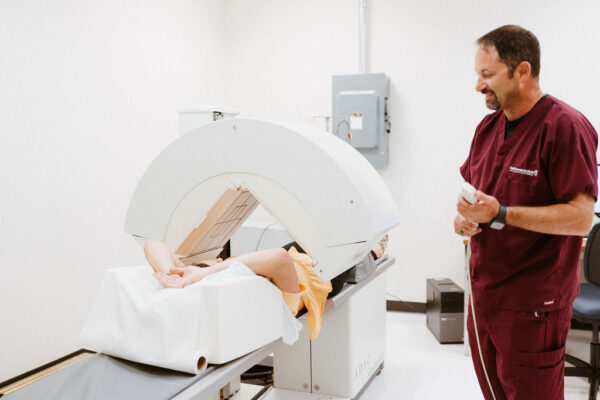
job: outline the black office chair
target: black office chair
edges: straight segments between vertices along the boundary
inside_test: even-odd
[[[583,323],[592,325],[593,332],[592,341],[590,345],[590,364],[580,359],[567,354],[565,356],[565,361],[575,366],[565,368],[565,376],[572,376],[587,377],[590,383],[589,400],[595,400],[599,385],[600,379],[600,349],[599,336],[600,312],[600,223],[594,225],[588,236],[584,256],[584,274],[588,283],[582,283],[580,286],[580,292],[573,304],[573,319]]]

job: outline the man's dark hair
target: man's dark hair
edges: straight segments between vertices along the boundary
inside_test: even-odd
[[[477,40],[478,45],[484,47],[493,46],[497,50],[500,60],[508,66],[509,77],[512,77],[516,68],[521,62],[526,61],[530,63],[531,67],[531,75],[535,78],[539,78],[540,66],[540,50],[539,41],[533,33],[517,25],[504,25],[484,35]]]

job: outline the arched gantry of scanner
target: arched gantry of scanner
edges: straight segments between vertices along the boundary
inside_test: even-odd
[[[168,248],[188,263],[213,258],[221,252],[223,246],[260,203],[287,231],[313,259],[316,272],[322,280],[329,280],[359,262],[375,244],[377,239],[399,223],[397,208],[384,182],[370,164],[353,148],[332,135],[303,126],[244,119],[229,119],[208,124],[180,137],[160,153],[144,174],[135,191],[127,215],[125,229],[142,243],[147,237],[162,240]]]

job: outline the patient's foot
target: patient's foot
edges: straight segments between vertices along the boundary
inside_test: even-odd
[[[389,238],[388,233],[381,238],[381,240],[373,247],[372,251],[375,259],[379,259],[385,253],[387,246]]]

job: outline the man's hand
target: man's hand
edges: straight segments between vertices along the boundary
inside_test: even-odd
[[[464,199],[460,194],[457,203],[457,210],[459,214],[469,221],[477,223],[489,223],[498,214],[500,205],[497,199],[480,191],[476,191],[475,196],[477,200],[476,204],[471,204]]]
[[[475,235],[481,232],[481,228],[475,225],[460,214],[457,214],[454,221],[454,229],[456,234],[466,237],[470,237]]]

